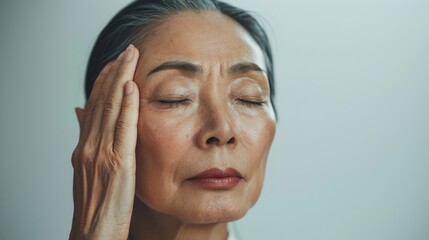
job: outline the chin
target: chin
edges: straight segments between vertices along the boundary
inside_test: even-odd
[[[185,206],[179,209],[180,210],[174,214],[183,222],[191,224],[210,224],[217,223],[234,221],[244,217],[250,208],[252,204],[240,202],[240,200],[234,201],[228,201],[228,199],[217,198],[207,201],[199,202]]]
[[[244,217],[254,203],[253,201],[246,201],[242,198],[237,199],[235,198],[223,197],[218,195],[217,197],[211,197],[210,199],[204,198],[203,199],[196,197],[190,198],[188,197],[184,199],[179,198],[169,203],[161,201],[152,201],[148,199],[141,199],[148,207],[156,212],[178,219],[180,222],[188,224],[210,224],[234,221]]]
[[[206,209],[200,209],[197,211],[191,211],[185,214],[182,214],[178,216],[181,221],[185,223],[192,224],[210,224],[234,221],[244,217],[248,210],[249,209],[226,208],[214,208],[208,205]]]

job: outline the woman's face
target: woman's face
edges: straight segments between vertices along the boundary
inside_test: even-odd
[[[274,113],[270,100],[270,88],[265,70],[264,58],[261,50],[244,28],[231,19],[217,12],[206,11],[201,13],[183,12],[168,18],[144,44],[135,77],[140,93],[140,105],[138,127],[136,193],[139,199],[156,211],[173,216],[187,223],[209,223],[229,221],[241,218],[256,201],[261,193],[267,157],[275,132],[276,125]]]

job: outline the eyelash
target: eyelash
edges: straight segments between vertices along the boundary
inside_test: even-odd
[[[176,108],[182,105],[188,105],[190,101],[189,99],[184,99],[182,100],[159,100],[158,103],[159,104],[164,107],[167,108]]]
[[[182,99],[184,100],[159,100],[158,103],[160,105],[163,107],[168,108],[176,108],[181,106],[185,106],[189,104],[191,100],[187,99]],[[240,103],[241,104],[248,107],[257,107],[264,106],[262,105],[266,102],[251,101],[243,99],[238,99],[238,100]]]
[[[262,106],[265,102],[251,101],[243,99],[238,99],[240,102],[242,104],[249,107],[258,107]]]

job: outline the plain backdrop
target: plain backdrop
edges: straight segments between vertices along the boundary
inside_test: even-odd
[[[235,223],[241,239],[330,240],[428,240],[429,234],[429,0],[272,0],[258,1],[234,0],[229,2],[260,15],[271,37],[275,57],[277,101],[279,119],[276,137],[269,159],[263,193],[254,208],[241,220]],[[78,126],[73,107],[84,105],[83,80],[88,56],[97,35],[112,16],[130,0],[44,0],[32,1],[17,0],[0,2],[0,239],[67,239],[72,219],[72,169],[70,158],[78,137]]]

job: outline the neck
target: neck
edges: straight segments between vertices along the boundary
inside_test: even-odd
[[[155,239],[164,240],[180,240],[184,239],[189,240],[199,239],[216,240],[223,240],[227,239],[228,232],[227,231],[227,223],[201,224],[190,224],[184,223],[174,217],[164,214],[155,211],[142,202],[136,197],[134,203],[130,229],[129,234],[129,240],[136,240]]]

